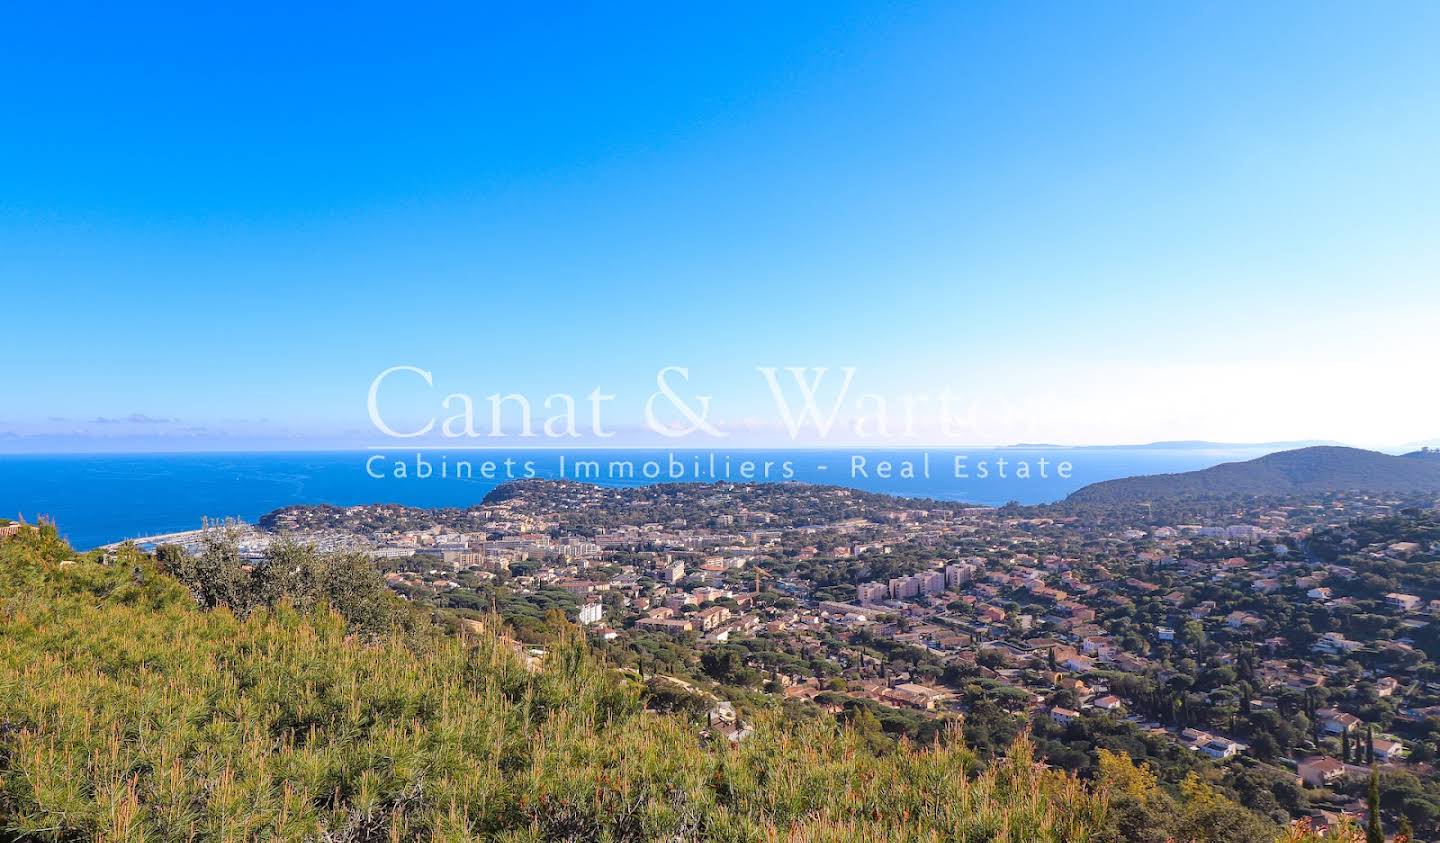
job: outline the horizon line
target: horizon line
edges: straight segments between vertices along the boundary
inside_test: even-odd
[[[385,451],[504,453],[582,451],[597,452],[630,451],[670,452],[745,451],[767,452],[782,451],[822,452],[849,451],[988,450],[1041,451],[1156,449],[1184,450],[1257,449],[1289,450],[1310,447],[1345,447],[1382,452],[1422,448],[1425,443],[1413,443],[1367,447],[1329,440],[1306,440],[1267,442],[1212,442],[1204,440],[1161,440],[1145,443],[1063,445],[1044,443],[985,444],[915,443],[862,444],[858,443],[819,444],[811,443],[748,445],[677,446],[628,444],[606,445],[587,444],[555,445],[496,444],[492,445],[367,445],[280,447],[229,447],[186,449],[102,449],[13,451],[0,449],[0,457],[125,456],[163,456],[243,454],[372,454]]]

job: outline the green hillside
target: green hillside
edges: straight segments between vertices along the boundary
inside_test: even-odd
[[[757,733],[736,747],[702,737],[701,723],[642,710],[639,686],[594,660],[577,630],[562,631],[535,673],[495,634],[461,638],[388,621],[364,631],[324,604],[301,612],[286,593],[245,605],[241,619],[225,604],[202,610],[195,594],[138,552],[76,558],[51,529],[41,527],[0,544],[0,839],[50,841],[93,840],[501,840],[960,840],[1067,841],[1140,839],[1126,829],[1167,826],[1192,839],[1249,839],[1244,813],[1195,781],[1175,800],[1121,756],[1102,758],[1103,779],[1091,785],[1032,762],[1023,738],[1006,760],[984,767],[953,735],[942,746],[873,751],[863,735],[822,718],[797,722],[764,712],[751,714]]]

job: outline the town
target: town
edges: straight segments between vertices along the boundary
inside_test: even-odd
[[[956,725],[980,752],[994,752],[1027,728],[1051,764],[1084,773],[1096,748],[1122,749],[1174,781],[1193,772],[1226,785],[1251,807],[1280,819],[1304,817],[1320,828],[1365,813],[1364,785],[1372,764],[1383,770],[1383,803],[1427,831],[1440,819],[1433,764],[1440,727],[1440,515],[1434,498],[1334,492],[1305,499],[1240,498],[1191,504],[992,508],[895,498],[843,488],[794,484],[687,484],[610,488],[566,481],[522,480],[500,486],[475,508],[429,510],[395,505],[287,507],[269,514],[243,536],[242,547],[255,554],[279,534],[327,549],[361,551],[377,561],[394,591],[476,623],[497,612],[536,659],[557,616],[584,627],[610,662],[647,680],[652,708],[707,711],[711,727],[741,741],[749,706],[780,704],[802,716],[830,716],[873,727],[875,741],[927,741]]]

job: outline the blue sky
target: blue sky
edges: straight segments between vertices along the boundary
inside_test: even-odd
[[[635,425],[660,366],[686,366],[724,425],[775,438],[774,407],[755,366],[856,366],[858,389],[890,396],[948,388],[969,402],[968,442],[1329,439],[1388,446],[1440,436],[1440,398],[1425,378],[1440,310],[1440,5],[1291,2],[1259,4],[732,4],[705,11],[625,4],[551,8],[548,13],[419,4],[310,10],[258,3],[205,12],[178,5],[125,9],[51,3],[11,7],[0,33],[0,301],[7,316],[0,344],[10,375],[0,396],[0,450],[339,446],[373,441],[365,391],[380,370],[405,363],[433,371],[437,388],[386,394],[395,418],[425,419],[446,393],[615,393],[614,422]]]

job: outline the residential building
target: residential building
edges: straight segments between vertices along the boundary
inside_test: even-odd
[[[1300,778],[1309,787],[1326,787],[1332,785],[1344,777],[1345,773],[1345,765],[1337,759],[1324,756],[1313,756],[1300,761],[1297,766],[1297,772]]]
[[[860,584],[857,588],[857,600],[862,604],[881,602],[889,597],[889,589],[886,584],[878,582]]]
[[[1328,734],[1337,735],[1346,732],[1353,732],[1360,726],[1362,721],[1357,716],[1332,708],[1323,708],[1316,711],[1316,718],[1322,730]]]
[[[1056,723],[1062,725],[1068,725],[1080,717],[1079,713],[1073,710],[1063,707],[1055,706],[1050,711],[1050,718]]]
[[[604,612],[603,604],[596,602],[583,604],[579,611],[579,622],[584,625],[596,624],[602,620]]]

